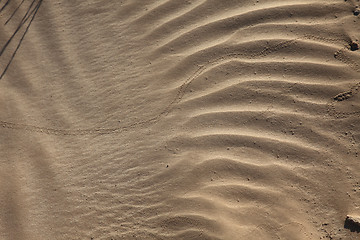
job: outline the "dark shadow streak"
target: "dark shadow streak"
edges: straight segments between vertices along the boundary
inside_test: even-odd
[[[1,50],[0,52],[0,56],[2,56],[3,53],[12,40],[21,28],[26,22],[29,18],[30,16],[33,12],[36,7],[34,8],[30,14],[29,13],[32,8],[33,4],[37,1],[35,0],[33,0],[33,1],[29,7],[25,15],[22,19],[20,23],[16,29],[15,31],[10,38],[5,44]]]
[[[0,10],[0,13],[4,10],[11,0],[7,0],[7,1],[4,5]]]
[[[22,1],[15,10],[5,23],[5,25],[11,20],[18,10],[22,5],[23,4],[25,0],[22,0]]]
[[[27,21],[30,17],[31,17],[30,21],[25,30],[20,40],[7,65],[3,71],[0,76],[0,81],[5,74],[13,60],[25,37],[25,36],[29,29],[41,5],[42,1],[43,0],[39,0],[39,1],[29,15],[28,14],[33,4],[36,0],[34,0],[31,5],[16,31],[15,32],[4,47],[6,48],[6,47],[9,43],[11,40],[19,30]],[[2,54],[5,49],[3,48],[1,54],[0,52],[0,57]]]

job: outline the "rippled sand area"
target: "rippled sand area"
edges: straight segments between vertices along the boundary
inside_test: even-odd
[[[356,0],[145,0],[90,0],[82,1],[60,0],[2,0],[0,7],[0,239],[8,240],[39,239],[105,239],[227,239],[359,239],[360,235],[356,220],[360,215],[360,2]],[[355,221],[351,226],[345,221],[348,215]]]

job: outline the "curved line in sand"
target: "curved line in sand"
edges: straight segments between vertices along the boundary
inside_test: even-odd
[[[311,40],[327,42],[341,41],[344,42],[344,39],[336,39],[320,37],[308,34],[301,37],[283,41],[273,47],[268,47],[256,53],[251,54],[250,56],[242,53],[231,53],[217,58],[208,62],[208,64],[201,66],[179,86],[177,94],[164,110],[152,118],[116,128],[101,128],[79,129],[61,129],[49,128],[31,125],[9,122],[0,120],[0,124],[4,128],[28,131],[42,133],[50,135],[63,135],[67,136],[86,135],[92,135],[115,134],[137,126],[148,124],[153,124],[159,121],[163,117],[169,114],[173,110],[174,106],[180,102],[185,94],[186,91],[190,84],[204,72],[212,66],[221,63],[227,57],[233,58],[244,57],[248,57],[253,58],[266,56],[272,53],[288,47],[296,43],[297,40]],[[348,57],[346,56],[345,52],[350,50],[345,46],[335,53],[335,57],[337,60],[342,62],[354,70],[360,73],[360,68],[358,63],[353,61]],[[348,113],[337,113],[335,108],[333,106],[334,101],[330,100],[328,104],[328,112],[330,116],[343,117],[360,114],[360,112]],[[359,82],[356,86],[360,84]]]

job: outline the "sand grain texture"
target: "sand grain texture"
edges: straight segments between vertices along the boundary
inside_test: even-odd
[[[359,0],[325,0],[252,0],[225,0],[149,1],[131,0],[86,1],[8,0],[0,3],[0,239],[288,239],[359,239],[359,233],[343,225],[347,215],[360,216],[360,124],[360,50],[356,49],[360,37]]]

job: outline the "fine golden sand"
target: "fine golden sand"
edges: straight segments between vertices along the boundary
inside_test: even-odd
[[[345,219],[359,219],[360,213],[360,17],[359,0],[77,0],[1,0],[0,6],[0,240],[48,240],[191,239],[261,240],[272,239],[360,239],[359,228],[346,226]]]

